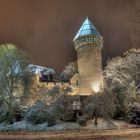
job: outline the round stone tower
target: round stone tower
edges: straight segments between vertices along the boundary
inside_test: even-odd
[[[87,17],[86,19],[75,37],[73,41],[74,41],[76,52],[77,50],[78,58],[78,64],[79,78],[80,76],[79,83],[79,95],[84,96],[90,95],[99,92],[103,87],[103,81],[102,64],[102,60],[101,51],[103,47],[103,38]]]

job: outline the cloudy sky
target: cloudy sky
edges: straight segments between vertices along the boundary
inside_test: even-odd
[[[0,0],[0,43],[13,43],[28,52],[31,57],[33,63],[45,66],[54,68],[57,72],[61,72],[65,66],[68,62],[76,60],[76,53],[74,49],[74,46],[72,41],[76,33],[79,29],[84,19],[85,19],[87,15],[102,35],[104,39],[103,60],[103,65],[105,65],[107,59],[113,56],[120,55],[126,50],[133,46],[129,42],[126,34],[130,31],[131,21],[135,21],[135,9],[139,9],[139,5],[138,0],[136,0],[134,7],[134,0]]]

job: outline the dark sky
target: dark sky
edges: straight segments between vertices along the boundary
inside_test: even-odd
[[[76,33],[79,29],[82,23],[87,15],[102,35],[104,39],[103,60],[103,66],[107,59],[107,58],[121,54],[126,50],[131,47],[126,37],[126,29],[129,25],[129,20],[133,19],[134,13],[134,8],[132,0],[0,0],[0,43],[13,43],[28,52],[32,59],[33,63],[50,67],[54,68],[57,72],[61,72],[66,64],[71,61],[76,60],[76,53],[74,49],[74,46],[72,41]]]

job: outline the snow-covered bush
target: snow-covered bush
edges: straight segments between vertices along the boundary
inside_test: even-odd
[[[86,117],[84,116],[79,116],[78,119],[78,123],[82,126],[86,126]]]
[[[59,97],[53,105],[53,107],[55,111],[55,112],[61,120],[66,121],[75,121],[75,112],[73,110],[73,104],[74,98],[73,96],[63,95]]]
[[[111,119],[109,118],[113,117],[114,113],[115,113],[116,105],[115,106],[116,99],[114,95],[106,90],[104,90],[104,93],[99,93],[90,97],[89,96],[88,104],[84,107],[84,111],[85,113],[90,119],[95,118],[95,123],[97,126],[97,121],[98,117],[102,117],[106,119]]]
[[[126,94],[128,93],[125,92],[125,88],[119,86],[115,86],[111,91],[114,96],[115,96],[116,100],[115,104],[116,106],[114,117],[114,119],[122,119],[120,120],[124,119],[124,118],[126,114],[127,105],[126,104]]]
[[[56,119],[55,115],[54,115],[52,110],[51,107],[47,106],[45,102],[46,101],[37,101],[35,104],[28,109],[25,115],[25,118],[29,121],[30,121],[35,124],[39,124],[41,123],[48,122],[48,125],[54,125],[55,123],[55,119]]]
[[[47,102],[48,104],[49,102],[49,104],[53,102],[60,96],[61,92],[60,86],[56,85],[55,86],[46,90],[45,91],[42,95],[44,96]]]
[[[67,94],[72,93],[73,89],[72,90],[71,86],[66,86],[62,88],[62,92],[63,94]]]
[[[22,109],[19,103],[13,101],[10,107],[10,111],[9,109],[5,103],[1,101],[0,110],[0,121],[3,122],[1,121],[6,121],[11,123],[15,123],[13,122],[21,120],[22,116]]]
[[[127,109],[126,113],[125,120],[130,123],[138,125],[140,125],[140,107],[136,106],[131,106]]]
[[[50,89],[47,91],[47,95],[52,96],[56,96],[60,94],[60,87],[58,86],[54,86],[54,87]]]
[[[8,110],[7,106],[4,104],[2,100],[0,102],[0,122],[4,121],[6,118]]]

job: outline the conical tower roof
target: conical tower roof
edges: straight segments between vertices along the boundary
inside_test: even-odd
[[[92,23],[88,18],[89,17],[87,17],[82,25],[80,29],[76,35],[74,39],[75,40],[82,36],[90,35],[94,35],[101,36],[100,34]]]

